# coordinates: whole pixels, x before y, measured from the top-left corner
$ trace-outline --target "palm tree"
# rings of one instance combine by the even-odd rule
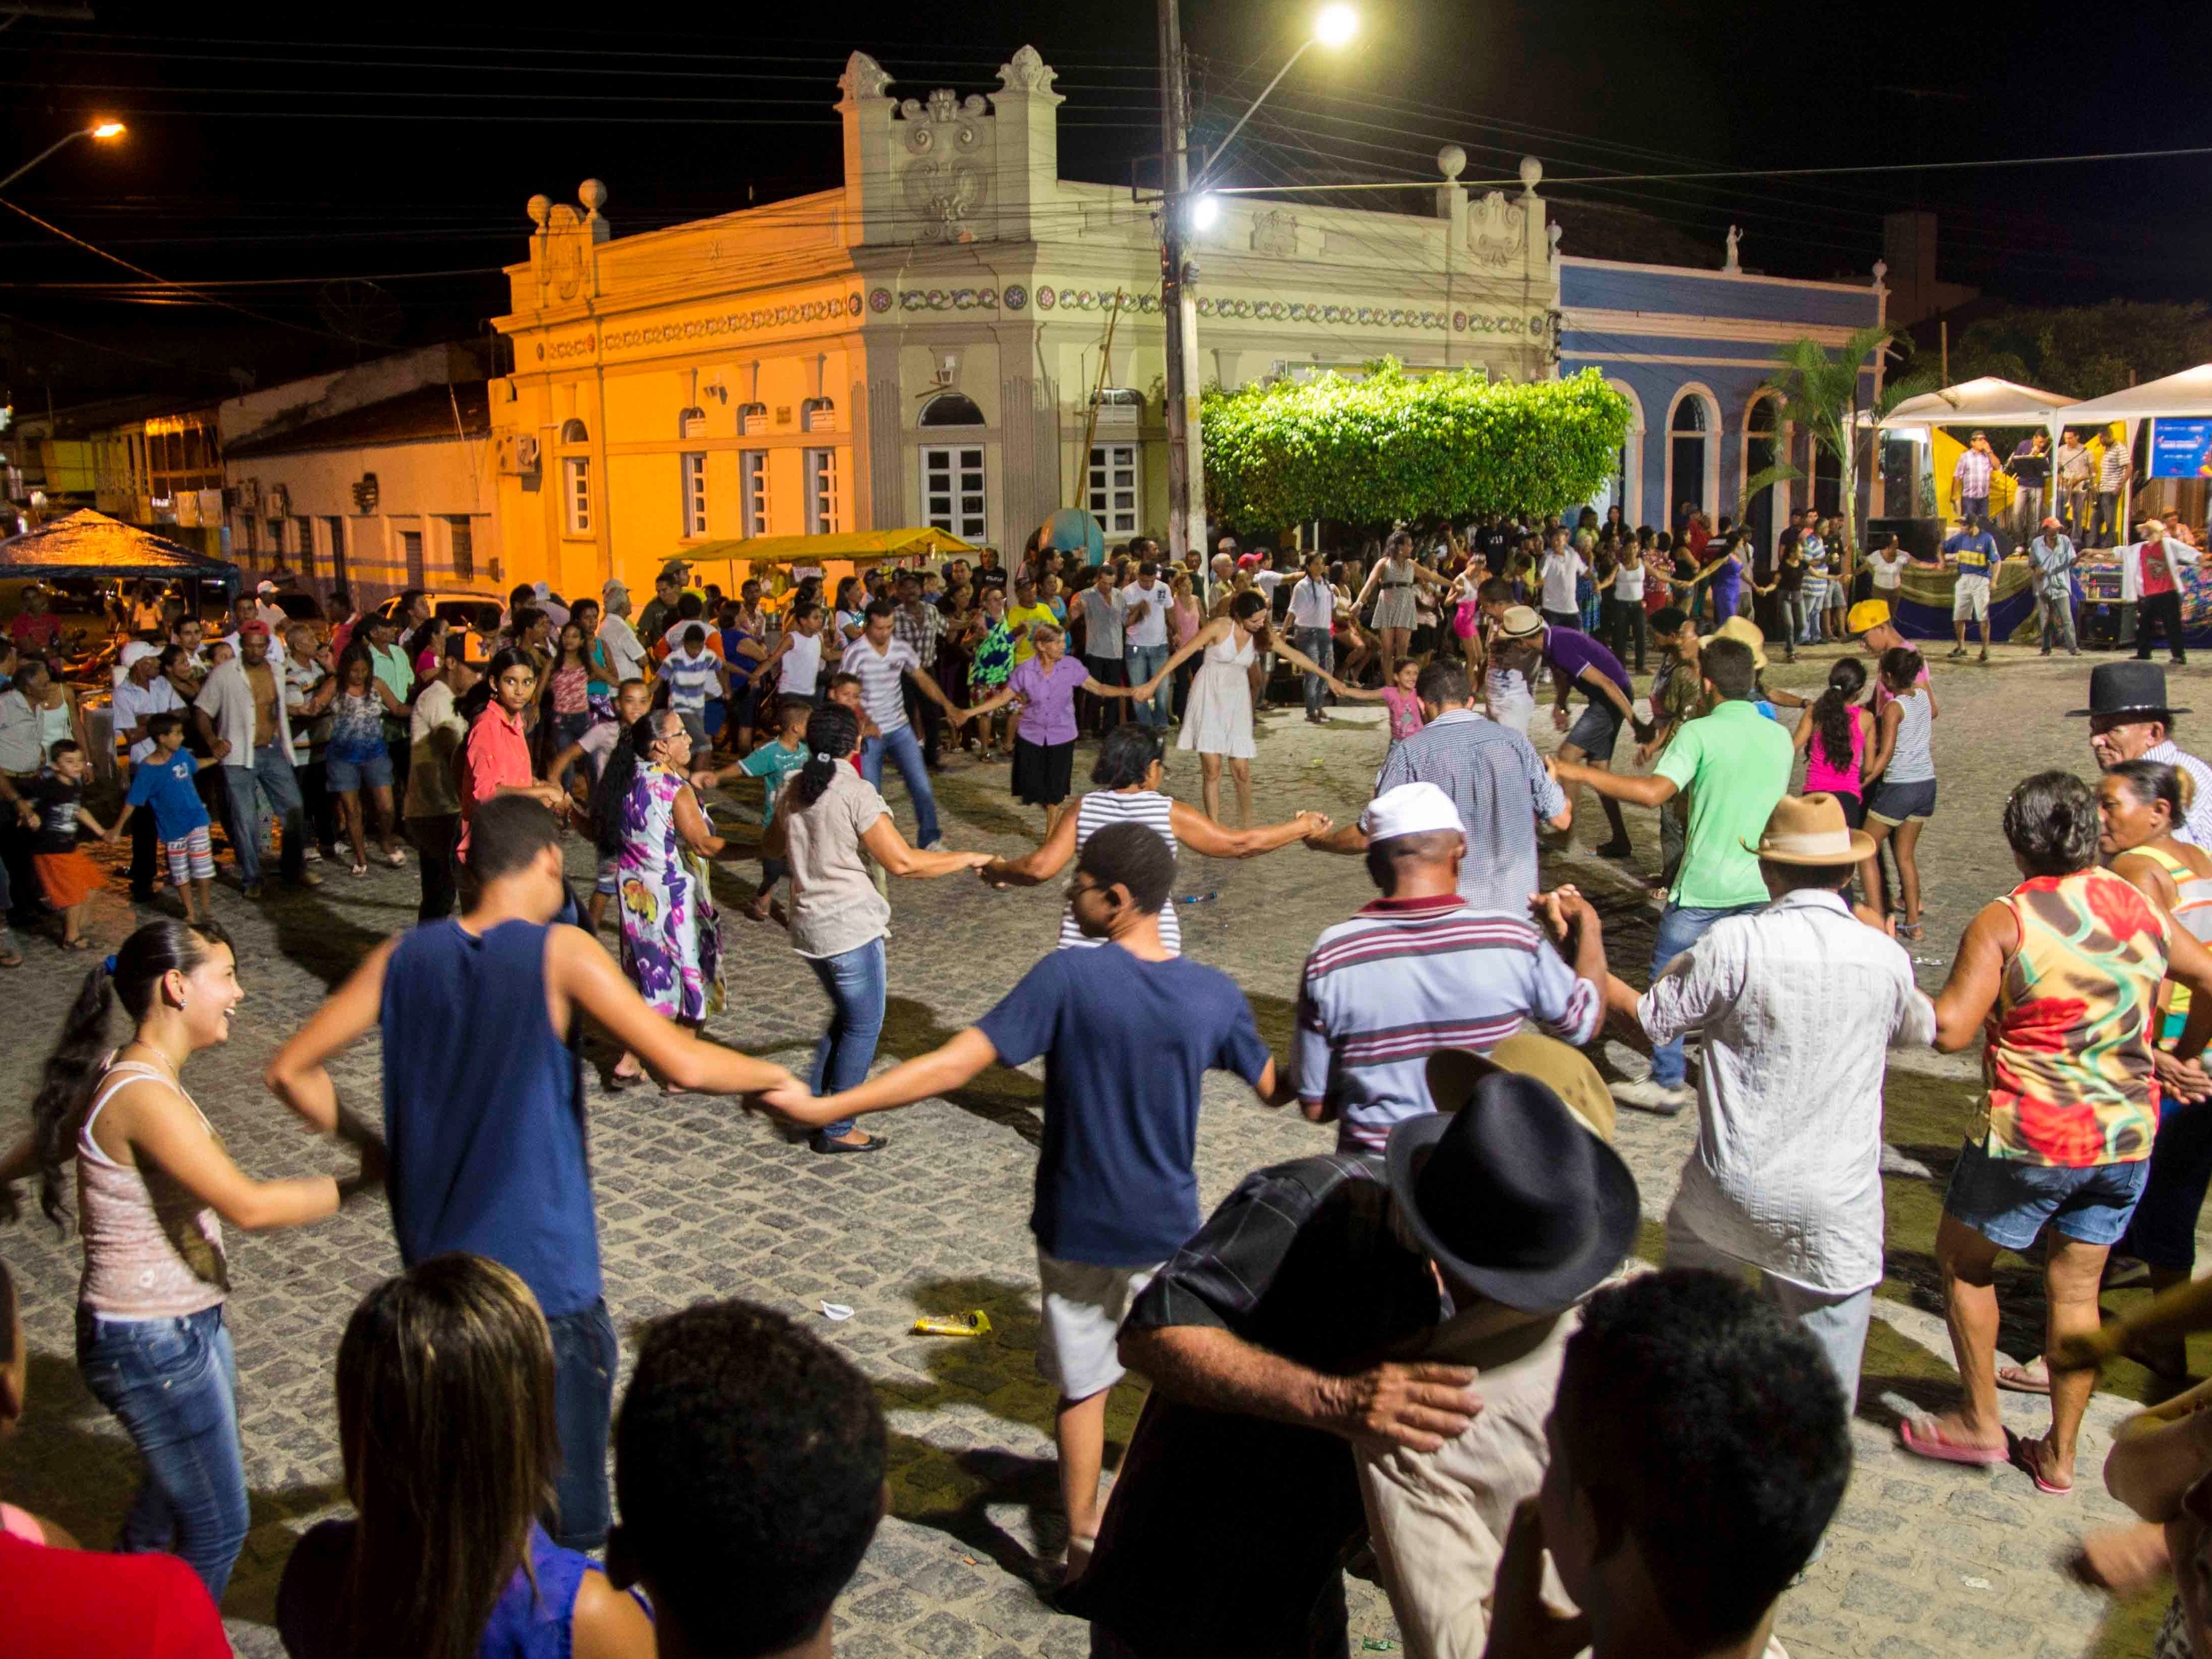
[[[1861,378],[1869,362],[1895,346],[1909,356],[1911,340],[1879,324],[1856,331],[1834,351],[1808,337],[1788,343],[1777,350],[1778,368],[1761,386],[1779,397],[1783,420],[1804,428],[1837,465],[1838,477],[1850,483],[1840,492],[1847,546],[1856,550],[1856,489],[1864,445],[1882,420],[1905,399],[1934,389],[1936,376],[1923,372],[1888,380],[1871,404],[1863,406]],[[1774,483],[1801,478],[1803,473],[1784,461],[1746,480],[1745,501]]]

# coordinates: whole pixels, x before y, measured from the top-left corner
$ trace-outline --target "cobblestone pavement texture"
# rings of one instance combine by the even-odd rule
[[[853,1659],[1081,1655],[1087,1629],[1050,1611],[1027,1578],[1036,1518],[1054,1499],[1049,1390],[1033,1371],[1036,1317],[1033,1249],[1025,1225],[1040,1117],[1036,1079],[996,1071],[959,1094],[878,1121],[892,1145],[870,1159],[821,1159],[724,1098],[591,1091],[593,1156],[611,1305],[621,1327],[708,1296],[745,1295],[804,1316],[875,1380],[891,1427],[892,1512],[838,1611],[840,1650]],[[2119,1515],[2095,1475],[2124,1400],[2097,1395],[2071,1500],[2039,1498],[2021,1474],[1920,1464],[1893,1449],[1897,1409],[1943,1393],[1890,1390],[1874,1360],[1855,1429],[1858,1469],[1823,1555],[1783,1605],[1780,1635],[1796,1654],[2082,1653],[2105,1607],[2057,1565],[2080,1530]],[[270,1618],[276,1578],[296,1532],[343,1503],[330,1368],[343,1321],[362,1293],[398,1266],[382,1206],[364,1206],[319,1226],[231,1239],[242,1425],[254,1525],[225,1610],[241,1653],[277,1653]],[[217,911],[237,937],[247,994],[227,1048],[196,1060],[189,1082],[240,1162],[264,1177],[338,1164],[262,1091],[259,1066],[374,940],[410,923],[416,895],[413,864],[322,888],[250,903],[221,888]],[[1971,911],[2011,880],[1996,812],[2013,781],[2049,764],[2091,769],[2083,724],[2060,716],[2081,703],[2087,668],[2004,650],[1996,668],[1938,670],[1941,808],[1922,842],[1929,918],[1922,977],[1934,985]],[[70,1333],[78,1247],[29,1218],[0,1237],[22,1284],[33,1359],[30,1418],[0,1461],[0,1487],[91,1540],[112,1539],[137,1477],[136,1454],[77,1380]],[[930,1048],[985,1012],[1054,939],[1058,887],[994,895],[966,880],[896,884],[884,1061]],[[1292,849],[1247,864],[1188,858],[1178,880],[1188,951],[1237,977],[1279,1054],[1285,1053],[1297,971],[1314,935],[1370,896],[1360,862]],[[1384,743],[1376,712],[1353,707],[1309,728],[1294,708],[1267,716],[1255,771],[1259,820],[1311,805],[1346,819],[1366,800]],[[726,912],[730,1008],[710,1025],[720,1040],[802,1067],[825,1013],[821,993],[779,933]],[[1198,1170],[1207,1206],[1251,1168],[1326,1148],[1331,1132],[1258,1107],[1239,1085],[1212,1079],[1200,1133]],[[33,939],[25,969],[0,976],[15,1036],[0,1057],[0,1136],[20,1130],[36,1068],[75,989],[82,960]],[[949,845],[1019,852],[1039,830],[1038,815],[1011,803],[1005,769],[956,759],[939,781]],[[1604,830],[1589,801],[1570,850],[1551,859],[1547,879],[1577,878],[1604,896],[1616,961],[1641,981],[1650,915],[1613,866],[1589,854]],[[1695,1125],[1624,1113],[1619,1139],[1643,1186],[1650,1249]],[[1881,1324],[1948,1374],[1940,1305],[1885,1298]],[[994,1334],[975,1342],[909,1335],[917,1313],[986,1309]],[[1355,1582],[1353,1648],[1396,1641],[1386,1600]],[[371,1040],[337,1069],[343,1094],[374,1111],[380,1060]],[[94,932],[112,948],[131,925],[118,880],[100,905]],[[1117,1451],[1136,1417],[1137,1384],[1119,1390],[1109,1431]],[[1833,653],[1812,652],[1773,683],[1817,686]],[[1653,815],[1630,811],[1640,868],[1656,868]],[[1170,788],[1196,799],[1195,758],[1170,750]],[[2040,1402],[2012,1398],[2016,1426],[2033,1431]],[[1963,1122],[1972,1071],[1936,1067],[1953,1080]],[[825,1299],[858,1310],[835,1325],[815,1312]],[[755,866],[732,866],[734,899]]]

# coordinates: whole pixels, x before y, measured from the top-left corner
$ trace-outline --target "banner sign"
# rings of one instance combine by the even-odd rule
[[[2192,478],[2212,477],[2212,419],[2158,419],[2153,422],[2149,475],[2154,477]]]

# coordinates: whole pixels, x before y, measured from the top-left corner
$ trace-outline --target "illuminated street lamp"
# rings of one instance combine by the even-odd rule
[[[79,139],[87,137],[103,142],[111,141],[123,135],[126,130],[123,123],[112,119],[100,119],[90,126],[71,131],[0,179],[0,190],[3,190],[44,161]]]
[[[1188,92],[1181,40],[1178,0],[1158,0],[1159,49],[1162,81],[1162,304],[1165,337],[1165,416],[1168,445],[1170,555],[1176,564],[1205,537],[1202,463],[1196,429],[1195,307],[1190,290],[1194,272],[1185,259],[1185,235],[1209,228],[1219,220],[1219,202],[1204,189],[1225,153],[1249,120],[1309,49],[1316,45],[1334,48],[1347,45],[1358,33],[1358,16],[1352,6],[1337,0],[1317,13],[1310,33],[1217,147],[1198,180],[1189,179],[1188,162]]]

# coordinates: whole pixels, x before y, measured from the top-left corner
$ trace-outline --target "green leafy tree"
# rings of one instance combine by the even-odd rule
[[[2200,302],[2184,304],[2112,301],[2093,306],[2059,307],[2008,307],[1978,318],[1953,340],[1948,356],[1954,381],[1990,374],[2085,400],[2186,369],[2212,359],[2212,307]]]
[[[1872,361],[1897,338],[1888,328],[1876,324],[1856,331],[1833,351],[1808,337],[1788,343],[1777,350],[1778,368],[1763,385],[1780,398],[1782,418],[1806,431],[1836,463],[1838,476],[1849,485],[1840,492],[1847,546],[1858,548],[1856,486],[1876,426],[1904,400],[1935,388],[1933,374],[1914,372],[1886,380],[1880,395],[1869,400],[1863,394],[1862,376]],[[1772,484],[1803,477],[1797,469],[1784,462],[1764,470],[1746,482],[1744,502]]]
[[[1220,520],[1238,530],[1267,530],[1318,519],[1375,525],[1517,510],[1555,514],[1589,501],[1612,475],[1632,419],[1629,404],[1592,369],[1563,380],[1519,384],[1487,381],[1479,370],[1407,376],[1396,361],[1385,358],[1357,380],[1330,372],[1304,381],[1283,380],[1205,395],[1200,416],[1208,507]]]

